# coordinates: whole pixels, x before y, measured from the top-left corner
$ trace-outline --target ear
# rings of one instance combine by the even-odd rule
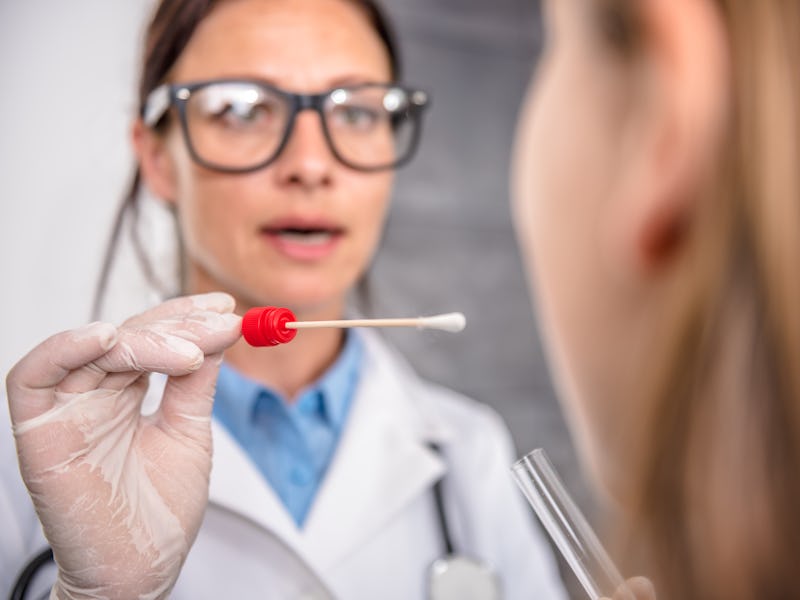
[[[134,150],[141,172],[143,180],[150,192],[160,199],[168,203],[174,203],[176,199],[176,180],[174,164],[171,156],[168,151],[166,138],[162,135],[145,126],[141,119],[137,119],[133,124],[131,133]]]
[[[621,197],[625,213],[623,238],[639,269],[650,271],[664,266],[680,249],[700,191],[718,153],[728,114],[729,90],[728,49],[722,17],[711,0],[650,0],[637,4],[642,28],[636,84],[637,104],[641,109],[633,119],[625,145]]]

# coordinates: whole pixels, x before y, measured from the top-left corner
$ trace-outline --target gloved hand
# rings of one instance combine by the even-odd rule
[[[198,531],[207,501],[212,448],[210,424],[214,387],[223,350],[235,342],[240,334],[240,318],[232,314],[234,300],[226,294],[217,293],[174,299],[126,321],[120,328],[100,322],[53,336],[28,353],[7,376],[8,399],[21,470],[60,572],[50,598],[160,598],[168,596]],[[144,418],[139,411],[147,388],[149,371],[169,374],[159,411]]]

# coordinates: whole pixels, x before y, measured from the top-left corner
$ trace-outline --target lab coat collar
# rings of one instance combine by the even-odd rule
[[[447,468],[440,456],[428,447],[429,442],[444,444],[453,435],[447,424],[422,411],[420,403],[424,401],[422,384],[404,360],[393,352],[372,332],[363,332],[365,345],[364,369],[351,412],[338,448],[306,521],[303,537],[310,556],[323,572],[331,568],[371,537],[410,502],[431,487]]]
[[[278,536],[302,555],[302,540],[293,519],[279,498],[241,447],[221,423],[212,419],[212,433],[214,450],[209,489],[209,502],[240,513],[262,527]]]
[[[210,501],[243,514],[259,525],[279,536],[318,572],[323,574],[345,558],[372,536],[413,500],[426,491],[444,474],[446,467],[442,458],[427,446],[431,441],[444,446],[454,433],[450,425],[440,417],[423,408],[425,390],[422,383],[403,359],[384,344],[375,333],[364,331],[364,367],[350,413],[337,450],[303,528],[299,530],[279,499],[241,449],[222,426],[213,421],[214,457],[210,485]]]

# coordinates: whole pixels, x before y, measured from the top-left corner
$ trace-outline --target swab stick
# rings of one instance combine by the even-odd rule
[[[464,329],[467,321],[462,313],[450,313],[426,317],[381,319],[363,319],[320,321],[297,321],[295,316],[289,309],[280,307],[260,307],[249,310],[244,316],[242,323],[242,332],[246,341],[253,346],[268,346],[291,342],[299,329],[370,327],[412,327],[420,329],[434,329],[451,332],[458,332]]]
[[[466,322],[463,313],[449,313],[427,317],[378,319],[363,319],[320,321],[301,321],[287,322],[285,326],[290,329],[340,328],[367,327],[415,327],[421,329],[436,329],[451,332],[458,332],[464,329]]]

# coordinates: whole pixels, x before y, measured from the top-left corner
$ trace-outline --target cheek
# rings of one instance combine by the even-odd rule
[[[614,355],[615,336],[621,323],[615,301],[606,240],[603,233],[608,227],[608,212],[616,142],[609,121],[614,101],[605,82],[582,65],[592,62],[566,53],[545,64],[521,120],[515,167],[515,216],[552,372],[574,434],[587,455],[597,456],[597,449],[603,446],[602,424],[616,394]]]
[[[346,195],[349,205],[347,209],[350,216],[350,231],[356,241],[355,250],[359,256],[356,260],[363,264],[369,261],[379,245],[390,204],[393,176],[390,172],[364,175],[358,173],[349,185],[352,193]]]
[[[190,255],[208,245],[210,240],[229,228],[219,226],[225,223],[233,217],[230,204],[219,200],[228,197],[234,197],[225,188],[224,182],[199,168],[193,162],[181,137],[175,132],[170,139],[170,150],[176,186],[176,203],[183,242]]]
[[[561,348],[566,342],[573,325],[584,311],[593,260],[597,250],[595,245],[596,237],[598,177],[596,161],[592,151],[592,107],[580,101],[580,92],[573,66],[562,58],[556,57],[545,64],[535,83],[522,119],[516,166],[516,190],[515,216],[539,312],[553,344]]]
[[[233,179],[196,173],[192,173],[181,183],[181,198],[189,200],[178,202],[182,233],[187,251],[191,254],[203,253],[210,251],[217,253],[234,244],[239,237],[236,232],[249,222],[256,222],[254,216],[248,219],[249,208],[248,195],[242,193],[241,186]]]

